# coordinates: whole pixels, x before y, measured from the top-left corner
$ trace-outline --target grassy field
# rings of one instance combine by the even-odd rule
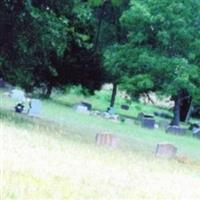
[[[67,96],[59,95],[53,96],[53,100],[43,100],[43,107],[41,119],[33,119],[23,115],[16,114],[10,111],[14,102],[1,94],[1,99],[0,106],[5,108],[0,110],[0,115],[1,153],[0,157],[1,169],[1,199],[34,200],[92,200],[97,199],[104,200],[161,199],[200,199],[200,192],[198,188],[200,184],[200,141],[188,135],[183,137],[165,134],[163,130],[159,129],[150,131],[142,128],[130,121],[123,123],[118,123],[95,116],[88,115],[75,112],[71,106],[75,103],[81,100],[86,100],[93,103],[97,109],[104,109],[108,100],[102,100],[103,97],[89,97],[85,99],[81,96],[71,94]],[[172,160],[166,160],[155,158],[154,153],[157,142],[167,141],[172,143],[178,147],[178,157],[184,159]],[[120,141],[118,149],[101,148],[95,145],[95,134],[105,131],[118,135]],[[150,110],[155,108],[150,107],[146,108],[140,105],[142,110]],[[129,115],[134,111],[135,105],[131,108]]]

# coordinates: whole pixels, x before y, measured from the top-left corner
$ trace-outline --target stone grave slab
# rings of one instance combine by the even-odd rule
[[[31,116],[35,117],[39,117],[41,113],[42,105],[41,101],[38,99],[31,99],[29,105],[30,107],[28,111],[28,115]]]
[[[115,148],[118,146],[119,141],[118,137],[114,136],[116,135],[105,133],[99,133],[98,135],[97,133],[95,140],[96,140],[96,144],[99,146],[104,146],[108,147]]]
[[[87,107],[87,108],[90,112],[92,109],[92,104],[91,104],[87,102],[81,102],[80,104],[86,107]]]
[[[158,157],[164,158],[171,159],[176,157],[177,149],[175,146],[169,143],[166,143],[165,142],[157,144],[156,149],[155,155]]]
[[[169,133],[177,135],[185,135],[187,131],[187,129],[186,128],[182,128],[178,126],[170,126],[166,129],[166,133]]]
[[[160,128],[165,130],[169,127],[170,123],[169,121],[165,120],[161,120],[158,122],[159,128]]]
[[[141,119],[141,123],[142,127],[149,128],[150,129],[154,129],[155,125],[155,119],[146,117],[144,117]]]
[[[23,100],[24,102],[26,98],[25,95],[24,91],[19,89],[13,89],[11,92],[11,98],[15,100],[23,102]]]
[[[129,106],[125,104],[122,104],[121,107],[121,109],[125,110],[129,110]]]
[[[193,128],[192,130],[193,136],[198,138],[199,140],[200,138],[200,127],[196,128]]]

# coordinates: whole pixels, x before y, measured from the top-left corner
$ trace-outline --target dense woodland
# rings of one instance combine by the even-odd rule
[[[194,0],[101,0],[0,0],[0,77],[12,84],[20,86],[28,92],[45,85],[45,95],[49,97],[54,86],[60,88],[70,85],[81,85],[89,90],[90,95],[104,83],[112,83],[113,91],[110,106],[114,106],[116,92],[118,87],[127,92],[133,99],[137,99],[140,94],[147,94],[151,91],[164,95],[171,96],[175,103],[172,125],[179,125],[182,110],[196,104],[200,104],[200,20],[200,0]]]

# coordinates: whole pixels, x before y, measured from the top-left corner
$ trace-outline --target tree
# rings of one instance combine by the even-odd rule
[[[171,95],[175,103],[174,110],[174,117],[172,121],[172,125],[178,125],[180,120],[180,108],[182,101],[185,97],[184,94],[188,94],[187,96],[194,98],[199,95],[198,92],[199,82],[198,78],[199,72],[199,49],[198,45],[200,41],[200,34],[199,30],[200,26],[199,22],[200,18],[200,5],[199,1],[187,1],[181,0],[171,2],[167,0],[142,0],[144,1],[136,0],[131,2],[131,6],[130,9],[124,12],[121,18],[121,23],[128,31],[128,42],[122,45],[118,45],[117,53],[115,53],[111,56],[120,69],[126,72],[123,77],[122,82],[127,91],[133,95],[137,95],[143,92],[154,91],[159,91],[167,95]]]
[[[80,84],[89,88],[91,92],[95,89],[100,87],[101,82],[101,72],[99,55],[91,52],[92,46],[94,25],[93,25],[91,9],[88,3],[83,3],[80,1],[45,1],[35,0],[31,1],[27,0],[22,2],[19,7],[17,3],[10,1],[2,1],[1,4],[3,8],[0,12],[2,19],[1,28],[6,32],[0,35],[0,70],[5,79],[15,85],[19,85],[28,91],[32,91],[34,87],[40,87],[42,83],[47,86],[46,96],[50,96],[52,87],[59,87],[65,84]],[[94,75],[100,76],[96,81]],[[81,74],[82,76],[77,78],[77,74]],[[5,35],[8,31],[8,36]]]
[[[107,49],[111,46],[117,43],[122,43],[126,38],[125,30],[122,28],[119,20],[123,11],[128,7],[128,0],[124,1],[116,0],[117,1],[112,1],[106,0],[108,1],[98,1],[100,2],[95,5],[98,5],[94,10],[95,15],[97,20],[96,24],[96,34],[94,44],[94,51],[98,51],[102,53],[104,55],[103,62],[105,72],[104,81],[112,83],[113,87],[110,103],[110,107],[114,107],[115,99],[117,91],[118,80],[116,79],[117,75],[113,73],[114,72],[110,70],[111,68],[112,70],[113,66],[110,68],[105,60],[106,55],[107,53]]]

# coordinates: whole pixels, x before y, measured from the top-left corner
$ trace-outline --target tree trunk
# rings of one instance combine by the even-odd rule
[[[180,94],[178,94],[175,98],[174,114],[171,124],[171,125],[175,126],[179,126],[180,120]]]
[[[101,7],[101,11],[99,21],[98,19],[97,31],[95,40],[94,45],[94,52],[96,52],[98,48],[99,40],[101,30],[102,20],[103,22],[103,17],[105,9],[106,1],[105,1]]]
[[[112,95],[111,98],[110,103],[110,107],[114,107],[116,97],[117,91],[117,83],[113,83]]]

